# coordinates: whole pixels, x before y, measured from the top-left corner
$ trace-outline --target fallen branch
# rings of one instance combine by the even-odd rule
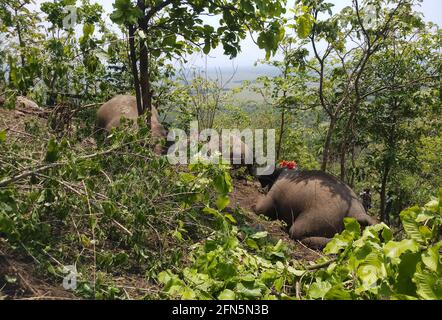
[[[312,271],[327,267],[331,264],[336,261],[336,259],[333,259],[326,261],[322,263],[317,264],[308,266],[306,268],[307,271]]]
[[[36,168],[27,169],[22,173],[9,178],[3,179],[0,183],[0,188],[6,186],[11,183],[24,179],[28,177],[50,169],[62,166],[67,164],[67,162],[56,162],[47,165],[39,166]],[[77,159],[82,160],[93,158],[99,156],[105,155],[110,153],[125,145],[123,145],[101,152],[99,152],[81,157]]]
[[[27,170],[24,172],[20,174],[14,176],[10,178],[3,179],[0,183],[0,187],[4,187],[8,185],[9,184],[36,174],[47,170],[53,168],[66,164],[65,162],[61,162],[57,163],[52,163],[48,165],[42,166],[38,168],[31,170]]]

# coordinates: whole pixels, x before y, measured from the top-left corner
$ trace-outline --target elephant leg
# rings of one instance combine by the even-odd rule
[[[316,236],[310,236],[314,233],[311,230],[310,226],[312,222],[305,218],[301,218],[295,220],[289,230],[289,234],[292,239],[298,240],[310,248],[319,250],[323,249],[326,245],[331,239],[331,238]]]
[[[377,224],[378,222],[376,219],[366,214],[362,215],[359,215],[354,218],[359,222],[359,224],[363,227],[364,227]]]
[[[332,240],[331,238],[319,237],[307,237],[300,240],[302,243],[310,248],[317,250],[321,250],[326,246],[328,242]]]

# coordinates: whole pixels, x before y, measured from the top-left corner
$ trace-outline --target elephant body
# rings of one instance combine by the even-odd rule
[[[330,174],[320,171],[298,171],[286,169],[278,169],[270,176],[262,176],[258,178],[263,186],[269,186],[270,190],[266,196],[258,201],[254,209],[257,214],[262,214],[272,219],[282,220],[287,224],[289,234],[292,239],[299,240],[309,246],[317,249],[323,248],[332,237],[344,229],[343,218],[348,217],[354,218],[363,226],[377,224],[376,220],[368,215],[356,195],[351,188]]]
[[[112,128],[118,127],[120,124],[121,118],[126,118],[134,121],[134,126],[137,127],[136,120],[138,117],[138,112],[136,98],[130,95],[117,95],[102,105],[97,112],[97,129],[110,132]],[[159,121],[158,117],[158,113],[155,107],[152,105],[151,128],[152,137],[155,143],[154,151],[158,154],[164,154],[164,147],[158,140],[166,139],[167,133],[165,129]]]
[[[138,117],[138,113],[136,99],[135,97],[128,95],[117,95],[102,105],[97,112],[97,129],[103,129],[109,132],[120,125],[121,118],[125,118],[133,120],[136,124],[136,120]]]
[[[229,155],[231,164],[235,168],[246,167],[249,174],[253,175],[253,151],[247,144],[242,141],[241,137],[234,135],[230,135],[230,151]],[[222,153],[222,141],[220,141],[220,150]]]

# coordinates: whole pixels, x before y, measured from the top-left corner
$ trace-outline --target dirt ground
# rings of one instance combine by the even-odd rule
[[[35,137],[26,131],[26,127],[33,124],[33,122],[39,125],[44,125],[47,121],[43,115],[40,116],[36,113],[31,111],[19,110],[11,110],[3,108],[0,108],[0,130],[6,130],[8,135],[9,136],[15,139],[21,138],[27,140],[31,140]]]
[[[73,294],[67,291],[61,286],[55,286],[45,279],[36,275],[33,261],[15,256],[10,253],[6,252],[5,244],[0,237],[0,300],[5,299],[43,300],[56,300],[77,299]]]

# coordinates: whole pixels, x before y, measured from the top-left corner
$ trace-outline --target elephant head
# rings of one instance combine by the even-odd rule
[[[260,183],[262,188],[267,188],[267,190],[270,190],[273,185],[278,179],[281,175],[289,174],[290,170],[291,169],[285,168],[276,168],[271,174],[267,175],[255,175]],[[256,168],[254,168],[255,174],[256,172]]]

